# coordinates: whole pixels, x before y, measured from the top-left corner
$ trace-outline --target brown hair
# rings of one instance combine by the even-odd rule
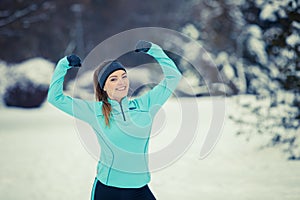
[[[101,101],[103,102],[102,107],[102,112],[104,115],[105,119],[105,123],[108,127],[109,125],[110,115],[112,110],[111,105],[108,101],[108,96],[106,92],[100,86],[99,81],[98,83],[99,78],[98,75],[102,68],[110,62],[113,62],[109,60],[110,61],[105,61],[103,62],[95,69],[93,77],[94,90],[95,94],[96,101]]]

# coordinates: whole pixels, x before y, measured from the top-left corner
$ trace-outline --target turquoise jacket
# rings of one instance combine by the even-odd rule
[[[156,86],[151,90],[139,97],[131,100],[125,97],[119,102],[109,99],[109,101],[112,106],[112,111],[110,121],[110,126],[106,126],[104,116],[102,113],[102,102],[84,100],[70,97],[63,94],[63,85],[64,77],[70,67],[66,57],[62,58],[57,65],[53,75],[48,94],[48,101],[57,108],[75,117],[88,123],[93,129],[97,137],[101,150],[100,157],[97,168],[97,179],[104,184],[111,186],[125,188],[137,188],[146,185],[150,180],[150,175],[148,167],[148,144],[153,120],[155,115],[160,108],[172,94],[181,78],[181,74],[174,63],[157,44],[153,44],[147,53],[155,58],[160,65],[164,74],[164,79]]]

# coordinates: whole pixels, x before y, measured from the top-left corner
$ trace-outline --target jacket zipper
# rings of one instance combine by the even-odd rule
[[[119,105],[120,103],[121,113],[122,111],[123,120],[126,121],[125,114],[123,110],[122,103],[120,101]]]

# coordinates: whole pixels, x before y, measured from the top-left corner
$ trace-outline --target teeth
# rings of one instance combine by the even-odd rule
[[[115,89],[119,91],[125,90],[126,87],[124,87],[126,86],[122,87]]]

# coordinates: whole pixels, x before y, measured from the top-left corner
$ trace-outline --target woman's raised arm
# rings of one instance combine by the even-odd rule
[[[74,55],[70,55],[72,56],[65,57],[59,60],[53,74],[52,78],[48,92],[48,96],[47,98],[48,102],[66,113],[79,119],[84,121],[89,122],[94,119],[94,111],[96,102],[87,101],[79,99],[64,95],[63,90],[63,86],[64,78],[67,72],[67,70],[73,67],[80,67],[81,63],[80,58]]]
[[[137,99],[139,101],[140,105],[144,106],[149,109],[156,105],[159,106],[163,105],[172,94],[181,79],[182,75],[173,61],[173,60],[168,57],[162,49],[161,47],[155,44],[144,41],[141,42],[147,42],[143,44],[137,44],[137,51],[146,53],[151,56],[154,57],[161,67],[163,72],[164,76],[163,80],[151,90]]]

